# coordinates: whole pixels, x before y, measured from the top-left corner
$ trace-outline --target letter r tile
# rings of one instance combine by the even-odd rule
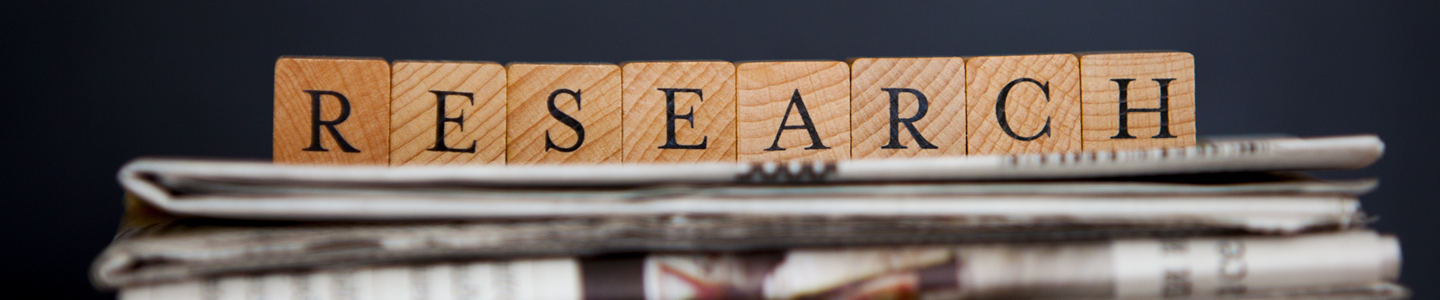
[[[742,63],[737,66],[738,161],[842,160],[850,158],[850,70],[846,63],[839,61],[782,61],[778,62],[754,62]]]
[[[508,145],[506,150],[507,164],[594,164],[622,162],[622,100],[620,67],[613,64],[553,64],[513,63],[508,65],[507,128]]]
[[[275,68],[273,138],[273,162],[285,164],[349,165],[385,165],[389,163],[389,128],[390,66],[385,60],[377,58],[314,57],[280,57]]]
[[[505,164],[506,72],[502,65],[491,62],[397,61],[393,65],[390,129],[390,166],[412,165],[499,164]]]
[[[1183,147],[1195,146],[1194,75],[1194,58],[1189,52],[1137,52],[1133,53],[1087,53],[1079,55],[1081,73],[1083,145],[1084,150],[1102,150]]]
[[[1036,55],[973,57],[966,60],[967,146],[969,155],[1069,152],[1081,151],[1079,67],[1076,57],[1071,54],[1042,54]]]
[[[624,163],[734,162],[736,158],[736,112],[735,65],[724,61],[667,61],[663,62],[634,62],[622,64],[624,125]]]
[[[907,157],[964,156],[966,152],[965,125],[965,65],[962,57],[933,57],[929,58],[858,58],[851,61],[852,127],[853,146],[851,155],[854,159]]]

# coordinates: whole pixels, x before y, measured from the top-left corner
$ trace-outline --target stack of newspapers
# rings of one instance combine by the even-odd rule
[[[1396,283],[1402,262],[1398,239],[1366,229],[1374,219],[1362,211],[1358,197],[1376,188],[1376,179],[1321,180],[1299,171],[1364,168],[1380,158],[1384,144],[1372,135],[1313,138],[1271,137],[1203,139],[1194,147],[1149,150],[813,162],[641,165],[465,167],[356,167],[275,165],[267,162],[142,158],[122,168],[118,178],[127,192],[127,213],[115,240],[94,262],[91,280],[101,289],[118,290],[121,299],[1041,299],[1406,299],[1410,291]]]

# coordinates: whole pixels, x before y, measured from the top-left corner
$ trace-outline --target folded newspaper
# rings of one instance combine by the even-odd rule
[[[1399,275],[1400,251],[1396,239],[1365,230],[1282,237],[1204,237],[1053,243],[1019,243],[812,249],[740,253],[676,254],[432,263],[240,274],[132,287],[121,291],[121,300],[207,299],[621,299],[1165,299],[1405,299],[1409,290],[1392,283]]]
[[[416,262],[533,259],[623,253],[734,251],[778,251],[800,247],[860,247],[994,243],[1048,243],[1056,245],[1118,239],[1170,240],[1198,235],[1234,239],[1246,234],[1294,236],[1363,229],[1368,218],[1360,209],[1357,197],[1375,188],[1376,179],[1327,181],[1284,171],[1361,168],[1375,162],[1384,146],[1374,135],[1312,138],[1211,139],[1195,147],[1155,150],[861,161],[721,164],[482,167],[342,167],[274,165],[269,163],[186,159],[139,159],[122,168],[119,180],[129,194],[126,219],[115,241],[96,259],[91,279],[99,288],[122,288],[122,298],[144,299],[152,291],[199,286],[211,293],[217,278],[244,278],[249,274],[344,268],[359,269]],[[1407,292],[1382,278],[1364,282],[1269,289],[1244,295],[1254,299],[1391,299]],[[854,298],[829,293],[782,295],[829,298]],[[968,291],[982,300],[995,291]],[[1066,298],[1114,298],[1098,294]]]

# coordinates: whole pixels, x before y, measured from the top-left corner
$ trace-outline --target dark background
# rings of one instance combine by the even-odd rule
[[[878,1],[874,3],[786,1],[782,2],[648,3],[565,2],[405,4],[302,1],[247,1],[231,4],[185,1],[80,3],[2,1],[0,8],[3,25],[0,100],[5,108],[2,224],[5,286],[47,293],[55,299],[105,298],[88,283],[89,262],[110,240],[121,212],[121,193],[113,174],[126,160],[144,155],[270,158],[273,64],[280,55],[380,56],[389,59],[596,62],[636,60],[720,59],[729,60],[836,59],[861,56],[952,56],[1117,50],[1168,49],[1192,52],[1196,58],[1198,131],[1203,135],[1282,132],[1306,136],[1377,132],[1387,143],[1386,158],[1366,170],[1322,173],[1328,177],[1382,177],[1381,189],[1363,198],[1366,211],[1381,216],[1377,229],[1399,235],[1406,253],[1401,281],[1416,289],[1417,300],[1440,295],[1427,284],[1435,282],[1439,247],[1434,239],[1437,150],[1435,130],[1437,72],[1437,6],[1431,3],[1388,2],[1224,1],[1168,2],[1044,2],[1016,1],[937,3]]]

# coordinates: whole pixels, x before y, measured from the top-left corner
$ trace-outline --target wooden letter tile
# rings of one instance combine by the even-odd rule
[[[384,60],[376,58],[312,57],[282,57],[277,61],[275,71],[273,157],[274,162],[289,164],[354,165],[388,165],[389,144],[390,65]]]
[[[974,57],[966,60],[968,155],[1069,152],[1081,150],[1079,67],[1076,57],[1070,53],[1033,55]]]
[[[1085,150],[1102,150],[1179,147],[1195,146],[1194,77],[1194,62],[1192,54],[1181,52],[1146,52],[1142,53],[1100,53],[1079,55],[1083,110],[1082,124]]]
[[[622,101],[620,68],[613,64],[547,64],[513,63],[508,65],[507,164],[585,164],[622,163],[622,126]]]
[[[632,163],[732,162],[736,161],[736,113],[735,68],[733,63],[721,61],[692,61],[688,62],[636,62],[624,64],[622,68],[623,104],[624,163]]]
[[[959,57],[939,57],[935,58],[859,58],[852,61],[851,93],[852,97],[851,134],[854,141],[851,155],[854,159],[905,157],[963,156],[966,152],[966,114],[965,73],[964,60]]]
[[[794,61],[790,62],[756,62],[742,63],[737,66],[738,126],[738,153],[740,161],[841,160],[850,158],[850,72],[847,64],[839,61]]]
[[[484,164],[505,164],[505,136],[506,74],[504,66],[491,62],[396,61],[393,65],[390,129],[390,162],[391,166],[412,165]]]

